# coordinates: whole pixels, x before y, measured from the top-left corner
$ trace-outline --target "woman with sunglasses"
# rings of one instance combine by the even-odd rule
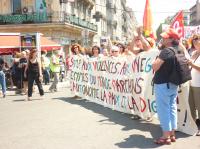
[[[72,45],[71,50],[72,54],[75,55],[79,55],[80,57],[81,53],[81,46],[78,44],[76,43]]]
[[[198,127],[198,131],[196,135],[199,136],[200,136],[200,97],[199,99],[200,95],[200,35],[194,35],[192,39],[192,47],[194,47],[195,51],[193,52],[190,60],[188,60],[188,64],[190,65],[192,70],[191,71],[192,79],[190,83],[189,103],[191,111],[192,116]],[[198,118],[196,114],[196,113],[198,113]]]

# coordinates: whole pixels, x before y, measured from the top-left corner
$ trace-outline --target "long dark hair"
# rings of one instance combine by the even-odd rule
[[[98,54],[100,54],[100,47],[98,46],[93,46],[92,49],[92,55],[94,55],[94,49],[97,48],[98,50]]]
[[[194,49],[195,49],[194,42],[194,40],[197,40],[195,39],[200,38],[200,34],[195,34],[192,36],[191,43],[191,48]]]
[[[37,49],[33,49],[30,51],[29,60],[33,58],[33,54],[37,52]]]

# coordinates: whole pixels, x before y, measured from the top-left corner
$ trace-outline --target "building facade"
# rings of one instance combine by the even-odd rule
[[[0,32],[16,32],[25,33],[40,32],[45,36],[50,38],[56,41],[64,46],[64,48],[68,48],[70,44],[77,42],[83,45],[91,45],[93,41],[93,37],[97,32],[97,26],[93,20],[92,15],[92,11],[95,6],[95,0],[0,0]]]
[[[122,40],[122,33],[123,17],[122,19],[123,13],[123,9],[122,4],[126,3],[126,0],[122,1],[124,0],[107,0],[107,20],[108,20],[107,24],[107,28],[108,36],[110,36],[111,40],[118,41]]]
[[[191,14],[190,15],[190,25],[193,26],[200,25],[200,1],[198,0],[197,0],[195,5],[191,8],[190,9]]]
[[[95,8],[93,10],[93,18],[97,25],[98,31],[97,30],[98,34],[95,35],[93,40],[94,42],[94,44],[100,45],[101,39],[106,36],[107,36],[107,19],[106,14],[107,16],[106,9],[106,0],[96,0],[95,3]]]
[[[125,26],[127,29],[125,33],[126,41],[129,42],[133,39],[134,32],[136,29],[136,28],[138,25],[136,18],[132,9],[128,7],[126,7],[126,12],[125,10],[126,18],[126,26]]]
[[[99,45],[102,37],[110,37],[114,41],[120,41],[124,42],[130,39],[136,24],[136,20],[133,11],[129,8],[126,7],[126,0],[0,0],[0,32],[9,32],[32,33],[39,32],[62,45],[64,49],[68,49],[71,44],[76,42],[83,46],[88,47],[95,43]]]
[[[111,37],[111,40],[116,41],[126,42],[132,39],[133,37],[133,33],[137,25],[137,22],[134,13],[131,8],[127,7],[126,4],[126,0],[107,0],[106,6],[107,10],[107,35]]]

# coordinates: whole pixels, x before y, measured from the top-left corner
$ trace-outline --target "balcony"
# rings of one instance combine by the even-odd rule
[[[97,30],[97,25],[94,24],[88,21],[83,20],[78,17],[77,17],[74,15],[68,14],[64,12],[58,12],[44,13],[34,12],[30,14],[14,14],[16,15],[10,14],[4,15],[0,15],[0,25],[13,24],[34,24],[51,23],[59,23],[63,24],[68,23],[72,25],[74,25],[80,27],[86,28],[96,32]]]

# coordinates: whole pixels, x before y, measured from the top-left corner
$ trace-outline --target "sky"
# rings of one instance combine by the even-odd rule
[[[160,23],[164,22],[164,21],[168,16],[172,16],[177,12],[182,9],[189,9],[193,6],[195,5],[197,0],[150,0],[150,2],[152,13],[154,25],[153,24],[153,28],[155,31],[158,27]],[[146,0],[127,0],[127,6],[131,7],[135,13],[136,18],[140,26],[141,25],[142,25],[143,16],[145,5]]]

